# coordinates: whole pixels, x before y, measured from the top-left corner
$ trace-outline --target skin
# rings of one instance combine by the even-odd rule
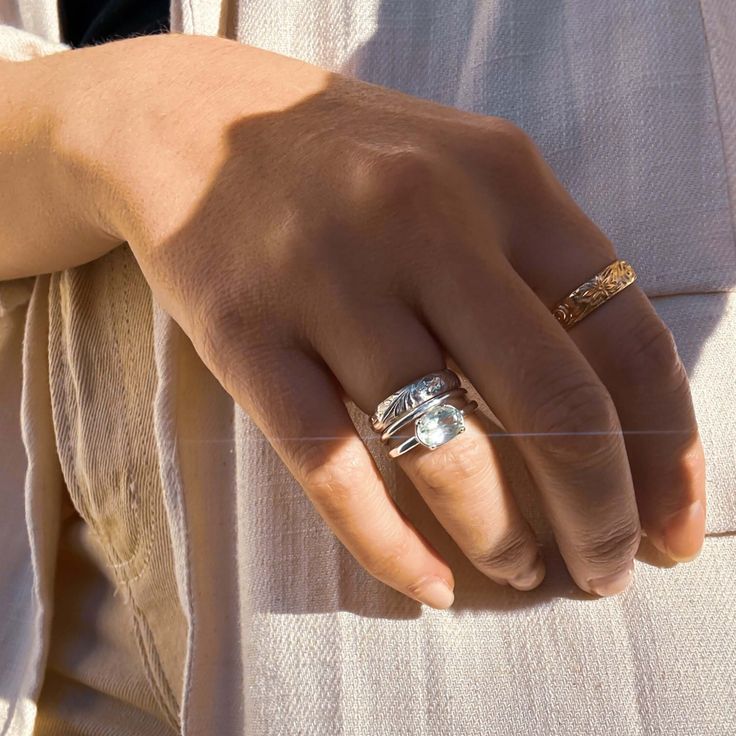
[[[228,40],[172,35],[129,39],[0,67],[0,145],[4,174],[0,187],[0,278],[12,278],[81,265],[127,240],[157,300],[183,328],[208,368],[257,423],[332,530],[369,573],[404,594],[439,608],[452,605],[453,571],[396,505],[346,410],[347,399],[369,414],[393,390],[454,360],[518,443],[571,575],[582,590],[612,596],[629,584],[642,529],[660,550],[679,562],[694,558],[703,543],[705,504],[704,459],[685,372],[671,335],[636,283],[566,333],[549,312],[559,299],[617,257],[613,245],[564,190],[530,138],[510,121],[443,106]],[[397,460],[440,521],[474,565],[494,581],[527,590],[545,577],[534,534],[520,512],[489,437],[488,421],[473,415],[464,434],[434,451],[415,450]]]

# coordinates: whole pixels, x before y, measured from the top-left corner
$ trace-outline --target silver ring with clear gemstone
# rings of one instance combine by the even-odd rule
[[[386,427],[381,436],[381,441],[386,442],[401,431],[406,425],[413,422],[423,414],[437,406],[466,396],[467,392],[463,387],[449,391],[447,391],[426,401],[400,416],[396,420]],[[456,402],[459,406],[463,406],[466,402]]]
[[[464,417],[477,409],[478,405],[475,401],[465,402],[463,406],[458,407],[453,405],[457,403],[457,399],[450,399],[437,405],[420,415],[414,422],[414,434],[389,447],[389,457],[396,458],[419,446],[433,450],[447,443],[465,431]]]
[[[444,369],[426,375],[396,391],[380,403],[370,420],[373,428],[377,432],[382,431],[401,417],[434,397],[459,388],[461,383],[459,377],[452,370]]]

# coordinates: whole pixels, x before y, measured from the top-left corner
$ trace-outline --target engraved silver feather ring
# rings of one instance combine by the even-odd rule
[[[476,411],[477,403],[466,399],[467,391],[461,387],[460,377],[448,368],[426,375],[396,391],[379,404],[370,421],[375,431],[381,432],[381,440],[388,446],[390,457],[395,458],[417,447],[423,446],[431,450],[435,449],[455,438],[465,430],[464,416]]]
[[[370,420],[374,431],[382,431],[399,417],[437,395],[459,388],[461,383],[459,377],[452,370],[444,369],[426,375],[419,379],[399,389],[380,403]]]

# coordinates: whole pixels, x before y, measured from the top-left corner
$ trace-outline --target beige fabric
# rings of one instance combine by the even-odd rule
[[[138,631],[131,623],[131,598],[116,591],[117,580],[114,569],[109,564],[109,551],[94,530],[74,509],[66,493],[63,497],[63,516],[58,549],[52,627],[49,652],[34,733],[52,736],[91,734],[98,736],[125,733],[171,736],[179,731],[170,725],[168,715],[159,705],[157,696],[145,674],[136,637]]]
[[[53,425],[49,377],[49,275],[0,283],[0,438],[3,444],[0,465],[0,535],[5,559],[0,568],[0,735],[37,734],[56,736],[111,736],[125,733],[160,736],[177,733],[182,661],[186,655],[184,622],[176,593],[169,599],[162,581],[172,581],[169,536],[153,529],[149,513],[162,517],[161,494],[147,493],[139,509],[134,502],[116,509],[146,527],[130,542],[148,551],[144,557],[108,541],[123,524],[102,514],[97,525],[86,512],[95,497],[112,506],[116,497],[107,491],[117,484],[134,493],[134,484],[127,489],[125,449],[114,451],[109,439],[110,413],[104,415],[99,437],[104,441],[92,461],[108,462],[109,474],[91,489],[81,478],[82,494],[75,483],[67,490],[57,455],[60,448],[81,449],[76,437],[59,441],[60,428]],[[16,61],[68,50],[59,40],[56,4],[0,3],[0,56]],[[126,423],[117,423],[120,443],[128,436],[153,446],[152,426],[143,434],[134,410]],[[86,382],[66,364],[50,367],[74,393],[85,390]],[[155,632],[175,667],[173,691],[152,639]],[[154,580],[136,572],[153,557],[152,569],[165,571]],[[150,461],[144,470],[156,478],[157,468]],[[72,500],[86,514],[84,519],[73,509]],[[147,623],[151,617],[158,623],[154,633]],[[139,597],[147,604],[145,613],[137,604]],[[134,390],[141,397],[145,379]],[[130,560],[115,555],[131,552]],[[35,32],[13,27],[13,22]],[[150,324],[139,326],[151,333]]]
[[[256,427],[203,367],[185,336],[153,301],[127,245],[82,268],[0,285],[0,382],[3,441],[0,528],[8,562],[0,565],[0,603],[9,613],[0,620],[0,735],[25,736],[34,730],[35,702],[41,704],[36,733],[157,734],[179,730],[185,734],[569,734],[731,734],[736,732],[736,492],[736,241],[736,99],[730,70],[736,68],[736,6],[729,0],[626,0],[606,4],[569,0],[496,0],[487,3],[410,0],[247,0],[228,8],[205,0],[172,4],[172,28],[189,33],[216,32],[433,99],[513,119],[531,132],[566,185],[639,270],[643,285],[673,332],[690,376],[709,464],[707,540],[697,562],[669,568],[643,544],[633,588],[617,598],[593,601],[571,584],[513,446],[499,443],[512,482],[545,547],[549,575],[539,590],[525,594],[493,586],[465,560],[394,466],[386,462],[358,411],[355,423],[375,451],[399,504],[451,564],[456,575],[456,605],[446,613],[421,608],[368,576],[333,537]],[[16,58],[63,49],[8,27],[0,30],[0,55]],[[109,637],[87,637],[63,586],[70,564],[80,571],[73,599],[97,598],[88,615]],[[83,703],[54,685],[59,671],[96,686]],[[0,22],[18,26],[17,6],[0,0]],[[57,604],[53,604],[53,568],[58,563]]]
[[[42,684],[51,622],[50,605],[63,480],[55,451],[50,412],[47,343],[47,302],[43,292],[43,277],[38,277],[39,297],[29,307],[27,303],[32,279],[0,285],[0,379],[2,455],[0,461],[0,536],[3,560],[0,569],[0,734],[30,734],[34,724],[35,702]]]

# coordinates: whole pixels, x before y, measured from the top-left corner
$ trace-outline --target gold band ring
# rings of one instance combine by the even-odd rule
[[[553,308],[552,314],[567,331],[597,308],[631,284],[636,280],[636,274],[632,266],[624,260],[616,260],[578,287],[562,300]]]

